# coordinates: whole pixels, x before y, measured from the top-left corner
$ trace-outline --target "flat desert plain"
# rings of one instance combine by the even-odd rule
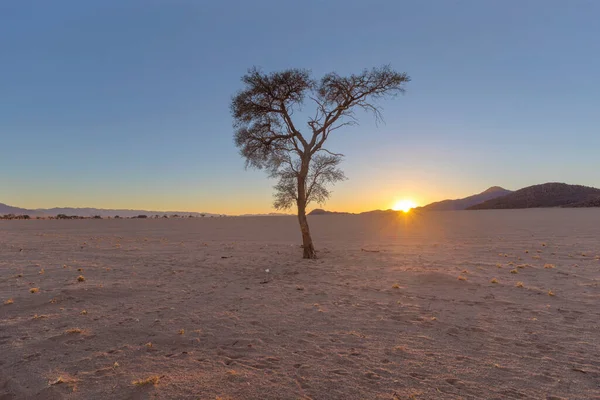
[[[320,259],[302,260],[297,220],[293,217],[245,217],[139,220],[0,221],[0,399],[383,399],[599,399],[600,391],[600,209],[541,209],[527,210],[424,213],[413,212],[397,216],[316,216],[309,219]]]

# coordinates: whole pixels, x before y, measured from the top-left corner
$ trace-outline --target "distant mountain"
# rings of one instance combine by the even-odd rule
[[[322,209],[315,209],[308,213],[308,215],[349,215],[352,213],[345,212],[341,212],[329,211]]]
[[[316,209],[307,214],[317,216],[326,215],[341,215],[364,216],[382,216],[397,215],[401,215],[405,212],[401,211],[389,209],[385,210],[375,210],[358,213],[328,211],[321,209]],[[419,212],[418,208],[410,212]]]
[[[514,209],[529,208],[552,207],[593,207],[600,206],[600,189],[578,185],[571,185],[563,183],[547,183],[543,184],[531,186],[516,191],[504,196],[495,198],[472,206],[467,209],[471,210],[498,209]]]
[[[203,215],[207,217],[216,216],[220,216],[220,214],[203,213],[193,212],[171,211],[166,212],[162,211],[134,210],[126,209],[109,209],[87,208],[71,208],[31,209],[27,209],[10,206],[0,203],[0,215],[12,214],[19,215],[42,216],[55,216],[61,214],[72,216],[89,217],[97,216],[106,217],[111,217],[118,216],[126,218],[141,215],[153,216],[158,215],[161,217],[166,215],[169,216],[177,215],[183,217],[191,215],[195,217],[200,217]]]
[[[37,212],[42,212],[46,215],[56,215],[61,214],[81,216],[86,217],[90,217],[98,215],[102,217],[112,217],[116,216],[125,217],[132,217],[140,215],[146,215],[151,216],[158,215],[161,217],[165,215],[170,216],[176,215],[185,217],[191,215],[195,217],[199,217],[203,215],[208,216],[219,216],[219,214],[202,213],[179,211],[156,211],[142,210],[120,209],[109,209],[87,208],[52,208],[50,209],[38,209]]]
[[[377,209],[379,210],[374,210],[360,213],[359,215],[378,216],[399,215],[405,214],[404,211],[398,210],[386,209],[388,210],[383,210]],[[419,209],[415,209],[411,210],[411,213],[415,213],[414,212]]]
[[[493,186],[483,192],[465,198],[452,200],[445,200],[429,204],[420,208],[421,210],[430,211],[445,211],[464,210],[470,207],[492,199],[504,196],[513,192],[498,186]]]
[[[38,215],[40,214],[33,210],[29,210],[21,208],[5,205],[7,204],[0,203],[0,215],[14,214],[17,215]]]
[[[286,213],[270,212],[272,213],[254,214],[244,214],[238,215],[236,216],[243,217],[250,217],[267,216],[271,217],[286,216],[294,216],[295,214],[290,213]]]

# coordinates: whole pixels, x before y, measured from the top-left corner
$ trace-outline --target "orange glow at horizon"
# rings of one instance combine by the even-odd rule
[[[393,210],[398,211],[408,212],[413,208],[417,207],[416,203],[411,200],[405,199],[396,202],[392,208]]]

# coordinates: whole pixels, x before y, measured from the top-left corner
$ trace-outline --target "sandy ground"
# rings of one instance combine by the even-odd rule
[[[388,399],[600,399],[600,210],[545,210],[453,212],[393,217],[320,216],[310,218],[320,260],[302,261],[296,220],[291,217],[233,218],[169,220],[0,221],[0,399]],[[135,385],[132,381],[158,376],[157,384]]]

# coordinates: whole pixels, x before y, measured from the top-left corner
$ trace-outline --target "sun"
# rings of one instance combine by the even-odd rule
[[[393,205],[393,210],[398,211],[408,212],[409,211],[417,206],[413,201],[406,199],[396,202],[394,206]]]

